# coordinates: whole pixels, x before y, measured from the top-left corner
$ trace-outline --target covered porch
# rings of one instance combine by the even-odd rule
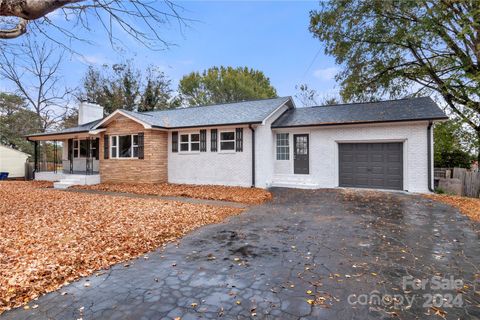
[[[34,151],[33,176],[34,180],[39,180],[59,182],[60,187],[63,186],[67,187],[74,184],[81,185],[88,185],[100,183],[99,165],[99,142],[98,133],[82,132],[71,133],[53,134],[42,134],[29,136],[28,140],[34,144]]]

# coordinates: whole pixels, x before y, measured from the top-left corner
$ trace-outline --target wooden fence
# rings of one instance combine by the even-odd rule
[[[455,168],[451,169],[443,168],[435,168],[434,173],[434,177],[439,180],[443,180],[447,182],[454,182],[460,187],[457,193],[464,196],[477,198],[480,197],[480,172],[477,170],[470,170],[462,168]],[[443,190],[448,192],[450,190]]]
[[[463,195],[469,197],[479,197],[480,187],[480,172],[476,171],[476,172],[461,168],[454,168],[453,171],[452,177],[461,181],[463,186]]]

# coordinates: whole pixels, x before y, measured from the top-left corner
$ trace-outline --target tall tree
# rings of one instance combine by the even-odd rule
[[[109,114],[120,108],[132,111],[147,111],[174,108],[178,105],[173,97],[173,91],[171,88],[171,81],[164,73],[159,71],[154,66],[149,66],[146,71],[142,71],[136,68],[130,60],[129,62],[114,64],[110,66],[106,65],[99,69],[90,67],[84,77],[79,99],[86,100],[97,103],[104,107],[105,113]],[[147,74],[143,78],[142,74]]]
[[[447,159],[455,159],[459,160],[461,164],[470,162],[473,152],[477,151],[479,146],[475,138],[475,133],[460,120],[457,118],[453,118],[453,119],[443,122],[435,124],[434,137],[434,154],[435,166],[446,167],[445,163],[451,163],[452,161]],[[461,156],[461,155],[463,155],[463,160]]]
[[[32,146],[29,142],[25,140],[24,136],[29,133],[36,132],[42,128],[42,123],[37,114],[28,109],[28,105],[23,98],[17,95],[1,92],[0,93],[0,143],[20,150],[27,153],[32,154],[33,150]]]
[[[136,110],[136,106],[139,98],[139,92],[140,72],[133,67],[131,62],[113,64],[112,66],[104,65],[100,70],[93,67],[89,68],[83,80],[83,84],[79,96],[80,100],[85,100],[97,103],[104,107],[105,114],[109,114],[120,108],[132,111]]]
[[[63,116],[67,110],[66,105],[71,91],[63,85],[60,70],[63,57],[63,51],[57,52],[55,48],[44,43],[41,44],[28,38],[24,45],[16,48],[14,53],[7,53],[0,50],[0,76],[6,80],[15,88],[15,92],[18,96],[22,97],[31,109],[41,120],[42,125],[39,129],[43,131],[53,127]]]
[[[173,98],[173,93],[171,81],[165,74],[165,73],[153,67],[149,67],[147,70],[146,82],[144,85],[140,103],[138,107],[138,111],[144,111],[161,110],[175,108],[178,106],[177,100]]]
[[[82,31],[93,32],[102,32],[106,33],[111,43],[115,47],[123,43],[121,38],[126,35],[136,40],[143,45],[152,49],[160,49],[170,44],[164,39],[159,31],[160,27],[173,19],[183,26],[186,22],[178,12],[183,8],[169,0],[157,1],[130,0],[126,1],[118,0],[39,0],[0,0],[0,39],[13,39],[29,33],[33,35],[42,35],[47,39],[59,44],[68,50],[73,50],[72,41],[79,40],[86,42],[90,42],[89,38],[83,38],[79,35]],[[55,14],[55,20],[51,16]]]
[[[202,72],[193,72],[185,76],[180,80],[179,89],[180,95],[188,105],[202,105],[216,103],[223,103],[240,101],[252,99],[272,98],[277,96],[276,89],[270,84],[270,80],[265,76],[263,72],[245,67],[222,67],[212,67]]]
[[[307,84],[301,84],[294,87],[297,91],[296,95],[295,93],[295,98],[301,103],[303,107],[317,106],[322,105],[332,105],[339,104],[341,100],[339,97],[331,96],[323,96],[319,94],[316,90],[312,88]]]
[[[476,139],[480,142],[480,98],[479,94],[480,80],[480,10],[477,1],[463,0],[459,1],[437,0],[411,1],[367,1],[363,0],[343,1],[332,0],[320,3],[321,9],[310,12],[310,31],[326,44],[325,52],[335,57],[337,63],[343,66],[343,70],[336,77],[342,86],[341,95],[346,100],[371,100],[386,96],[394,97],[419,94],[436,94],[441,96],[451,110],[475,131]],[[480,161],[480,150],[477,157]]]

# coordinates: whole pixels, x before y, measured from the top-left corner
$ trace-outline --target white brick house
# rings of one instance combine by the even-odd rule
[[[125,182],[163,182],[193,184],[214,184],[235,186],[321,188],[346,187],[357,187],[404,190],[419,192],[428,192],[432,185],[433,155],[432,122],[446,119],[445,115],[430,98],[417,98],[369,103],[351,104],[305,108],[296,108],[290,97],[279,98],[170,110],[139,113],[119,109],[107,117],[60,132],[28,136],[31,141],[48,140],[62,140],[74,149],[64,148],[65,157],[77,154],[77,158],[63,159],[77,166],[80,161],[88,162],[88,156],[81,157],[80,144],[75,139],[97,139],[95,147],[96,159],[91,159],[90,168],[95,168],[100,181],[109,181],[109,175],[114,175],[118,181],[119,172],[114,172],[115,162],[125,156],[129,161],[127,167],[124,162],[118,164],[125,173]],[[111,127],[117,126],[123,121],[119,127],[136,129],[113,136]],[[147,163],[160,170],[138,170],[137,166]],[[135,173],[134,179],[127,179],[129,168]]]

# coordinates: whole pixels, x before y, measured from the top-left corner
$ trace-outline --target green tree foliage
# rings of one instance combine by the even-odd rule
[[[439,155],[439,159],[435,163],[435,167],[442,168],[453,168],[457,167],[470,169],[472,162],[472,156],[468,153],[462,150],[455,149],[457,150],[446,151],[442,150]]]
[[[477,150],[478,146],[476,144],[475,133],[468,129],[470,128],[465,128],[465,124],[458,120],[453,119],[436,124],[434,128],[434,159],[435,167],[460,167],[469,168],[472,159],[471,152]]]
[[[277,96],[276,89],[270,84],[270,80],[265,76],[263,72],[245,67],[212,67],[202,72],[193,72],[185,76],[180,80],[179,91],[182,98],[189,106],[234,102],[255,99],[272,98]]]
[[[60,123],[60,128],[64,129],[66,128],[70,128],[78,126],[78,109],[74,109],[69,112],[65,114]]]
[[[100,69],[92,67],[89,68],[83,80],[83,85],[78,98],[97,103],[104,107],[105,114],[109,114],[118,109],[124,109],[132,111],[148,111],[172,108],[179,105],[173,97],[173,91],[171,88],[171,80],[162,72],[151,66],[144,72],[141,71],[133,66],[131,62],[121,64],[105,65]],[[146,77],[141,77],[145,72]]]
[[[26,141],[24,136],[31,133],[40,131],[42,127],[42,120],[36,113],[28,109],[28,106],[24,99],[16,95],[7,93],[0,92],[0,143],[9,146],[27,153],[32,154],[33,148],[30,142]]]
[[[332,0],[320,3],[321,9],[310,12],[310,31],[319,39],[325,43],[325,52],[335,57],[337,63],[344,67],[336,78],[341,84],[341,95],[346,100],[374,100],[385,96],[396,97],[414,94],[436,94],[441,96],[456,116],[473,129],[476,135],[476,140],[480,142],[480,55],[479,51],[480,35],[480,7],[477,1],[444,1],[436,0],[414,1],[367,1],[363,0],[341,1]],[[480,150],[477,157],[480,159]]]
[[[97,103],[103,106],[107,115],[120,108],[132,111],[136,109],[136,102],[139,96],[139,89],[140,75],[139,71],[135,70],[131,63],[130,62],[123,64],[114,64],[111,66],[104,65],[100,70],[93,67],[89,68],[83,80],[83,91],[80,95],[82,99]]]
[[[138,111],[144,111],[161,110],[179,107],[178,100],[173,98],[173,91],[171,88],[171,81],[163,72],[151,67],[147,69],[146,83],[141,96],[140,103],[138,107]]]

